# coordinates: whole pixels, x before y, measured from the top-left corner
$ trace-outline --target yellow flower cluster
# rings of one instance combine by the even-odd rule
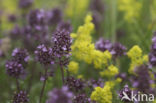
[[[89,64],[93,63],[96,69],[97,68],[102,68],[103,65],[107,65],[109,60],[110,60],[112,56],[110,52],[108,51],[102,52],[98,50],[95,49],[95,45],[92,42],[91,32],[94,30],[94,24],[90,21],[92,21],[92,17],[89,15],[88,15],[85,20],[85,24],[82,26],[80,26],[77,32],[78,33],[73,33],[72,32],[71,37],[75,39],[75,41],[71,47],[72,49],[72,55],[78,59],[79,60],[85,61],[85,62]]]
[[[129,50],[127,54],[130,59],[131,57],[131,63],[129,71],[131,74],[133,72],[135,67],[140,65],[146,62],[148,62],[148,56],[147,55],[143,55],[141,48],[137,45],[134,46]]]
[[[128,20],[126,21],[130,22],[134,19],[139,17],[139,14],[142,7],[142,5],[139,1],[135,0],[118,0],[118,9],[123,12],[124,12],[124,16],[125,20]]]
[[[70,61],[69,66],[68,64],[68,69],[70,73],[75,74],[77,74],[78,73],[79,65],[78,63],[74,61]]]
[[[67,0],[67,7],[65,11],[67,16],[71,17],[75,16],[79,16],[86,12],[87,9],[89,5],[89,1],[91,0]]]
[[[113,77],[119,73],[118,68],[113,65],[110,65],[107,70],[106,68],[104,71],[100,72],[100,75],[103,77]]]
[[[103,87],[105,88],[98,87],[97,86],[93,92],[92,92],[91,96],[91,100],[93,100],[97,102],[98,103],[112,103],[112,96],[111,87],[107,84]]]
[[[117,78],[116,80],[107,81],[106,80],[105,85],[109,85],[113,90],[115,86],[122,82],[122,79],[121,78]]]

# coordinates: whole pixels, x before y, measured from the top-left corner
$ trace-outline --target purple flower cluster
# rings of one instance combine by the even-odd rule
[[[21,64],[16,61],[14,61],[10,60],[12,61],[7,61],[5,66],[6,68],[7,74],[13,77],[18,78],[24,73],[24,69],[22,65],[23,64]]]
[[[29,101],[26,91],[21,91],[15,94],[13,99],[13,103],[28,103]]]
[[[71,48],[72,40],[70,36],[70,32],[64,29],[59,29],[58,31],[57,29],[55,33],[54,33],[52,38],[53,48],[54,55],[59,58],[64,56],[68,57],[70,54]]]
[[[31,27],[38,31],[41,31],[47,27],[47,23],[48,21],[46,16],[46,12],[45,11],[41,9],[42,10],[37,9],[35,10],[33,10],[29,13],[28,18],[28,22]]]
[[[62,13],[60,9],[56,8],[55,7],[52,11],[48,12],[48,21],[49,25],[55,25],[62,21]]]
[[[126,52],[126,47],[119,43],[115,43],[112,48],[111,53],[114,57],[119,57],[123,55],[127,55],[126,54],[125,50]]]
[[[30,58],[28,51],[25,49],[15,48],[12,53],[13,60],[18,62],[19,63],[24,64],[28,63],[28,61]]]
[[[17,25],[15,25],[15,26],[10,32],[10,37],[14,40],[16,40],[20,38],[22,33],[22,32],[21,28]]]
[[[132,86],[136,88],[137,88],[137,90],[142,92],[145,93],[150,93],[154,90],[151,88],[151,84],[155,82],[151,79],[149,72],[148,66],[146,65],[142,65],[136,68],[135,69],[136,76],[132,76],[131,83],[132,81]]]
[[[74,96],[73,103],[97,103],[93,101],[90,101],[92,100],[85,95],[87,94],[79,94],[76,96]]]
[[[96,49],[102,51],[103,52],[107,50],[110,51],[111,54],[115,57],[119,57],[123,55],[126,55],[126,47],[119,43],[116,43],[112,44],[109,40],[105,40],[102,38],[100,38],[96,43],[95,45]]]
[[[113,46],[111,42],[109,40],[105,40],[102,38],[100,38],[96,43],[95,45],[96,49],[102,51],[102,52],[107,51],[105,50],[111,51],[112,46]]]
[[[69,92],[68,87],[65,86],[60,89],[52,89],[54,90],[50,91],[48,97],[49,95],[49,99],[45,102],[48,103],[74,103],[72,102],[73,94],[72,92]]]
[[[45,65],[54,64],[54,59],[53,52],[52,48],[50,48],[46,46],[43,44],[41,45],[39,45],[36,50],[35,52],[36,58],[40,63]]]
[[[66,81],[67,86],[68,86],[71,91],[76,91],[74,92],[82,91],[84,88],[84,83],[81,79],[77,79],[73,77],[68,77]]]
[[[149,67],[151,68],[156,66],[156,32],[154,32],[154,38],[153,36],[152,41],[151,52],[149,54],[149,63],[150,63]]]
[[[132,89],[131,91],[128,85],[125,85],[123,89],[118,93],[119,98],[121,98],[121,99],[125,96],[124,93],[127,94],[127,95],[130,99],[132,91]],[[123,101],[126,102],[131,102],[125,98]]]
[[[72,31],[72,28],[70,22],[60,22],[57,27],[58,30],[63,30],[64,29],[70,32]]]
[[[26,49],[23,49],[17,48],[13,50],[12,55],[12,59],[8,61],[7,61],[5,66],[6,68],[7,74],[13,77],[18,78],[26,73],[25,72],[24,66],[26,66],[26,64],[27,64],[30,57],[29,58],[29,54]]]
[[[101,78],[97,80],[93,79],[88,80],[87,85],[91,88],[93,89],[99,86],[99,87],[103,87],[104,85],[103,80]]]
[[[26,9],[32,6],[34,0],[19,0],[19,7],[23,9]]]

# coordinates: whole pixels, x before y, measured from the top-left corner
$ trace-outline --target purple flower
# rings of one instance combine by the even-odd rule
[[[60,30],[64,29],[70,32],[72,32],[72,27],[70,23],[71,22],[60,22],[57,27],[58,30]]]
[[[84,88],[84,83],[81,79],[77,79],[73,77],[68,77],[66,81],[66,85],[68,86],[71,91],[76,91],[74,92],[82,91]]]
[[[121,78],[123,80],[121,81],[126,81],[127,79],[127,74],[125,73],[119,73],[117,76],[116,74],[116,78]]]
[[[13,77],[18,78],[23,74],[24,74],[24,69],[22,65],[23,64],[21,64],[16,61],[10,60],[12,61],[7,61],[5,67],[6,67],[6,71],[8,75]]]
[[[128,85],[125,85],[123,89],[118,93],[119,98],[121,98],[121,99],[125,96],[124,93],[127,94],[128,97],[131,98],[131,94],[132,90],[131,91]],[[122,100],[125,102],[129,102],[130,101],[126,99]]]
[[[92,100],[85,95],[87,94],[79,94],[76,96],[74,96],[73,103],[97,103],[92,101],[90,101]]]
[[[47,21],[46,12],[45,11],[41,9],[42,10],[35,9],[37,10],[33,10],[29,13],[28,17],[28,21],[29,25],[35,29],[36,30],[40,31],[44,28],[47,28],[45,26],[47,25]]]
[[[47,99],[46,103],[74,103],[72,102],[73,94],[72,93],[68,91],[68,87],[64,87],[66,86],[62,87],[62,89],[53,89],[53,90],[49,92],[48,97],[49,95],[48,101]]]
[[[149,55],[149,61],[150,65],[149,66],[150,68],[154,66],[156,66],[156,56],[151,53]]]
[[[21,36],[22,32],[21,28],[17,25],[15,25],[15,26],[10,32],[10,36],[12,39],[13,40],[19,39]]]
[[[100,25],[102,21],[102,17],[98,12],[94,11],[93,14],[93,22],[97,31],[98,30],[100,29]]]
[[[13,23],[16,22],[17,19],[16,16],[17,15],[11,14],[8,16],[8,20]]]
[[[145,93],[151,93],[152,91],[151,92],[152,89],[150,85],[152,84],[150,83],[154,83],[150,81],[153,81],[150,76],[148,66],[146,65],[142,65],[140,66],[135,68],[135,70],[136,76],[132,76],[131,82],[132,82],[133,87],[137,88],[138,91]]]
[[[126,55],[126,47],[119,43],[115,43],[115,45],[114,43],[111,51],[111,54],[115,57],[120,57],[118,56]]]
[[[54,55],[59,58],[63,57],[64,56],[68,57],[70,54],[71,48],[72,40],[70,36],[70,32],[67,30],[63,29],[59,29],[58,31],[57,29],[55,33],[54,33],[52,38],[53,48]]]
[[[43,44],[41,45],[39,45],[36,50],[35,52],[36,58],[41,64],[47,65],[54,64],[54,59],[53,52],[52,48],[50,48],[46,46]]]
[[[109,40],[105,40],[102,38],[100,38],[96,43],[95,45],[96,49],[102,51],[102,52],[107,51],[105,50],[111,51],[113,45],[112,44]]]
[[[154,32],[154,37],[153,35],[152,41],[151,52],[149,54],[149,67],[151,68],[155,66],[156,66],[156,32]]]
[[[49,25],[55,25],[62,21],[62,11],[60,9],[56,8],[55,7],[52,11],[48,12],[48,21]]]
[[[30,58],[28,51],[25,49],[15,48],[12,53],[12,55],[13,59],[19,63],[24,64],[26,64]]]
[[[28,103],[29,101],[26,91],[21,91],[15,94],[13,99],[13,103]]]
[[[102,79],[101,78],[97,80],[93,79],[90,79],[87,83],[87,85],[93,89],[94,88],[100,86],[98,87],[103,87],[104,85],[104,83]]]
[[[0,52],[0,58],[5,56],[5,55],[1,49]]]
[[[102,0],[92,0],[91,5],[91,7],[90,7],[92,11],[96,11],[100,13],[101,14],[105,13],[104,12],[104,2],[103,4]]]
[[[34,0],[19,0],[19,7],[23,9],[25,9],[31,7]]]

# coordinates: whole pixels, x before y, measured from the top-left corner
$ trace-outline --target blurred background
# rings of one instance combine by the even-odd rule
[[[95,43],[101,38],[108,40],[113,43],[119,42],[125,46],[128,50],[134,45],[139,45],[143,52],[144,55],[149,53],[152,42],[151,40],[156,29],[156,0],[28,0],[29,2],[25,2],[26,0],[0,0],[0,56],[1,54],[0,61],[0,103],[11,103],[12,94],[15,92],[16,86],[13,78],[6,76],[5,66],[5,62],[9,59],[14,48],[19,47],[26,47],[21,40],[16,38],[20,37],[18,34],[19,30],[15,27],[24,27],[27,23],[29,12],[34,9],[42,9],[53,13],[56,15],[53,19],[53,23],[49,35],[51,35],[56,27],[59,23],[59,19],[66,21],[71,23],[72,27],[72,32],[76,32],[79,26],[84,25],[84,19],[87,14],[91,14],[93,18],[93,22],[95,26],[95,30],[92,34],[93,43]],[[34,74],[35,78],[33,78],[32,88],[29,95],[30,99],[30,103],[37,103],[39,97],[38,96],[42,84],[39,80],[39,73],[43,71],[41,66],[38,62],[34,65],[33,59],[29,64],[28,69],[28,74],[32,70],[31,67],[37,69]],[[60,74],[58,69],[55,73],[56,77],[48,79],[48,83],[46,89],[46,93],[54,87],[60,87],[62,84],[57,81],[61,80]],[[119,71],[127,73],[130,65],[130,60],[126,55],[120,58],[118,65]],[[80,72],[87,78],[99,78],[95,74],[95,70],[91,70],[89,74],[87,69],[81,69]],[[28,78],[20,81],[22,88],[26,88],[29,82],[32,77],[28,75]],[[85,63],[81,62],[80,68],[92,68],[92,65],[86,65]],[[33,50],[30,50],[30,55],[31,53],[33,58]],[[27,44],[26,42],[27,47],[34,44]],[[45,101],[47,97],[45,95],[44,100]],[[38,40],[34,42],[39,42]]]

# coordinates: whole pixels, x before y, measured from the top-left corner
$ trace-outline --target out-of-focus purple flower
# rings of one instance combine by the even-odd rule
[[[127,94],[128,97],[131,98],[132,89],[131,91],[128,85],[125,85],[123,89],[118,93],[119,98],[121,98],[121,99],[125,96],[124,93]],[[122,100],[125,102],[131,102],[125,98],[125,99]]]
[[[79,94],[76,96],[74,96],[73,101],[73,103],[97,103],[92,101],[90,101],[92,100],[85,95],[87,94]]]
[[[102,17],[99,13],[94,11],[93,14],[93,22],[95,26],[95,27],[97,31],[100,27],[100,25],[102,21]]]
[[[28,51],[25,49],[15,48],[12,53],[12,55],[13,59],[19,63],[24,64],[26,64],[30,58]]]
[[[1,49],[0,52],[0,57],[4,57],[5,55]]]
[[[127,74],[125,73],[118,73],[120,74],[116,75],[116,78],[121,78],[123,80],[121,81],[125,81],[129,78],[127,78]]]
[[[154,66],[156,66],[156,56],[151,53],[149,55],[149,63],[150,63],[149,67],[152,68]]]
[[[90,79],[87,83],[87,85],[93,89],[94,88],[99,87],[97,86],[102,87],[104,86],[104,83],[102,79],[94,80],[96,79]]]
[[[13,99],[13,103],[28,103],[29,101],[26,91],[21,91],[15,94]]]
[[[114,43],[111,51],[111,54],[115,57],[120,57],[118,56],[126,55],[126,47],[119,43],[115,43],[115,45]]]
[[[82,91],[84,87],[84,83],[81,79],[77,79],[73,77],[68,77],[66,81],[66,85],[68,86],[71,91],[76,91],[74,92]]]
[[[54,64],[54,57],[52,48],[50,48],[46,46],[43,44],[41,45],[39,45],[36,50],[35,52],[36,58],[41,64],[47,65]]]
[[[44,29],[48,27],[46,26],[48,21],[47,20],[46,13],[42,8],[41,10],[35,9],[37,10],[33,10],[29,13],[28,17],[28,21],[29,25],[35,29],[36,30],[41,31],[44,27]]]
[[[10,38],[11,36],[12,40],[16,40],[20,38],[22,33],[22,32],[21,28],[17,25],[15,25],[15,26],[10,32]]]
[[[41,31],[39,31],[35,29],[29,25],[28,25],[22,29],[22,35],[23,33],[22,38],[24,45],[25,48],[30,51],[34,51],[37,45],[42,44],[42,43],[48,45],[46,44],[50,44],[50,40],[48,34],[48,30],[43,27],[43,29],[42,26],[45,26],[43,25],[41,26]]]
[[[54,55],[59,58],[63,57],[64,56],[68,57],[70,54],[71,48],[72,40],[70,36],[70,32],[68,30],[62,29],[58,29],[58,31],[57,29],[55,33],[54,33],[52,38],[53,48]]]
[[[15,23],[17,19],[16,15],[12,14],[11,13],[8,17],[8,19],[9,21],[14,23],[14,21]]]
[[[12,61],[7,61],[5,67],[6,67],[6,71],[8,75],[13,77],[18,78],[24,74],[24,69],[22,65],[23,64],[21,64],[16,61],[10,60]]]
[[[149,54],[149,67],[151,68],[156,66],[156,32],[154,32],[154,37],[153,35],[152,41],[151,52]]]
[[[62,21],[62,11],[60,9],[56,8],[55,8],[51,11],[47,13],[49,14],[47,14],[49,19],[48,20],[49,25],[55,25]]]
[[[151,85],[153,82],[151,81],[153,81],[150,76],[149,72],[148,67],[147,65],[142,65],[140,66],[135,68],[135,70],[136,76],[133,76],[131,80],[133,87],[137,88],[137,90],[142,92],[145,93],[151,93],[152,92],[151,89],[152,91]]]
[[[104,14],[104,2],[103,4],[102,0],[92,0],[91,5],[91,10],[96,11],[102,14],[103,12]]]
[[[64,29],[70,32],[72,32],[72,27],[70,23],[71,22],[60,22],[57,27],[58,30],[60,30]]]
[[[31,7],[32,5],[34,0],[19,0],[19,7],[23,9],[26,9]]]
[[[102,51],[102,52],[107,51],[105,50],[111,51],[112,47],[113,47],[112,43],[108,40],[104,40],[103,38],[100,38],[96,43],[95,45],[96,49]]]
[[[53,89],[53,90],[49,92],[48,97],[49,95],[48,101],[47,99],[46,103],[74,103],[72,102],[73,94],[73,93],[68,91],[68,87],[64,87],[66,86],[62,87],[62,89]]]

